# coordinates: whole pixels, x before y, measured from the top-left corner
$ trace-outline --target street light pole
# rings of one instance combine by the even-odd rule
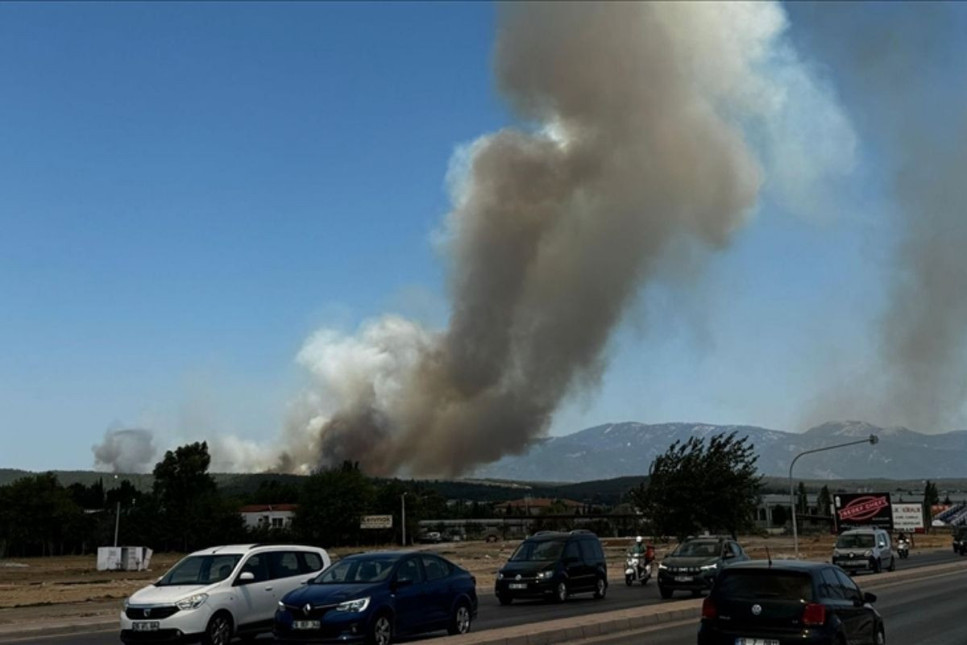
[[[879,440],[876,435],[871,434],[867,439],[860,440],[804,451],[796,455],[792,461],[789,468],[789,477],[790,505],[792,513],[792,522],[794,541],[794,547],[796,559],[799,558],[798,537],[796,515],[796,508],[794,495],[793,472],[793,468],[797,460],[801,457],[810,454],[840,448],[867,443],[874,446]]]
[[[406,545],[406,524],[405,501],[405,497],[407,493],[405,491],[401,496],[401,514],[402,536],[402,540],[404,549]]]

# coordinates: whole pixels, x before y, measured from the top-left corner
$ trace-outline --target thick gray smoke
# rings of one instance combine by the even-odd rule
[[[870,137],[877,140],[895,203],[895,219],[880,218],[893,226],[898,240],[889,253],[886,274],[886,307],[877,320],[873,336],[877,338],[876,358],[853,377],[835,385],[835,393],[823,393],[808,420],[813,422],[833,418],[863,418],[887,425],[902,424],[925,433],[945,431],[963,426],[967,399],[967,235],[967,115],[963,85],[951,86],[949,78],[962,78],[967,71],[967,63],[961,54],[960,5],[940,3],[905,5],[898,3],[876,21],[846,5],[797,7],[802,16],[825,41],[818,43],[854,94],[850,101],[855,111],[863,115]]]
[[[95,469],[116,473],[135,473],[146,472],[148,466],[153,465],[155,456],[157,452],[153,442],[153,435],[149,430],[141,429],[107,430],[101,444],[92,447],[95,459]]]
[[[765,175],[749,142],[752,136],[765,157],[782,170],[777,181],[796,193],[795,176],[809,182],[823,177],[828,160],[811,156],[810,147],[826,155],[829,146],[810,146],[801,132],[818,132],[838,143],[835,165],[851,164],[853,140],[848,124],[784,43],[785,16],[778,4],[642,3],[552,4],[522,3],[501,6],[494,70],[500,91],[529,127],[486,135],[457,152],[451,174],[453,207],[444,230],[452,311],[447,329],[434,332],[395,315],[368,322],[351,338],[323,329],[307,342],[298,357],[315,381],[293,409],[286,430],[287,450],[275,467],[293,472],[353,459],[371,474],[452,475],[525,449],[532,440],[546,432],[556,408],[567,397],[598,382],[609,335],[675,240],[686,240],[721,249],[751,213]],[[251,446],[235,445],[237,455],[252,455]]]

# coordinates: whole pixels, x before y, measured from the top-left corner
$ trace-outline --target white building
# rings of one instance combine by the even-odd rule
[[[297,505],[293,504],[279,504],[277,505],[250,505],[244,506],[240,509],[246,528],[255,530],[266,528],[274,530],[290,529]]]

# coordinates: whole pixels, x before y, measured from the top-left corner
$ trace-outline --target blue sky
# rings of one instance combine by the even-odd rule
[[[155,431],[160,449],[220,433],[271,440],[304,377],[293,358],[312,331],[324,325],[351,331],[365,319],[393,310],[441,327],[446,322],[445,267],[432,241],[449,206],[444,174],[456,146],[514,121],[495,89],[490,64],[497,17],[491,4],[177,3],[1,3],[0,10],[0,270],[0,466],[37,470],[92,467],[91,448],[109,428],[144,427]],[[613,339],[610,366],[598,391],[563,406],[551,431],[559,435],[608,420],[738,422],[798,431],[817,419],[809,407],[830,362],[864,364],[872,350],[868,328],[883,304],[882,275],[893,236],[889,225],[888,154],[876,142],[876,103],[851,94],[839,70],[828,20],[792,6],[790,32],[801,54],[836,91],[860,136],[860,158],[849,180],[830,187],[833,206],[818,217],[797,217],[765,193],[751,224],[694,277],[667,276],[647,288]],[[963,81],[954,64],[937,72]],[[864,16],[856,9],[844,16],[858,24]]]

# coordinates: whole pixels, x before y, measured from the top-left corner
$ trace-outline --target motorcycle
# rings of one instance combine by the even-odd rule
[[[626,558],[625,581],[627,586],[631,586],[636,582],[640,582],[642,586],[646,585],[652,574],[651,570],[654,557],[653,550],[649,548],[652,553],[650,558],[648,553],[643,554],[639,554],[629,551]]]
[[[905,539],[898,540],[897,549],[900,559],[907,559],[909,555],[909,541]]]

